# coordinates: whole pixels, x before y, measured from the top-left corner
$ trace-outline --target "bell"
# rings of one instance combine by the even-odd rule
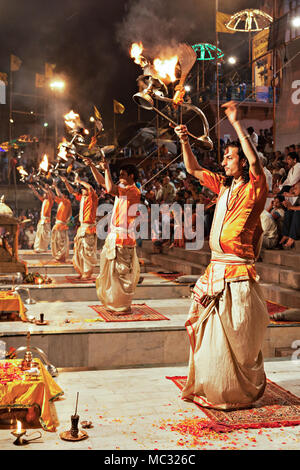
[[[198,141],[201,147],[205,150],[211,150],[213,147],[213,145],[212,141],[208,135],[203,135],[199,137],[198,136]]]
[[[152,110],[154,105],[154,102],[152,98],[148,93],[143,92],[139,92],[134,95],[133,94],[133,99],[137,105],[147,110]]]

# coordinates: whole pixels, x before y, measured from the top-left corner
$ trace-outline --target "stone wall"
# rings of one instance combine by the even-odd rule
[[[15,211],[17,206],[17,210],[40,208],[40,202],[34,195],[30,189],[22,185],[17,185],[16,188],[13,184],[9,186],[0,185],[0,196],[3,195],[5,196],[5,202],[11,209]]]

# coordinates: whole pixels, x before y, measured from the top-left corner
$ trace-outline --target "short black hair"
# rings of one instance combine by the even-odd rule
[[[274,198],[274,199],[278,199],[281,203],[285,200],[285,197],[281,194],[277,194]]]
[[[297,160],[298,162],[299,158],[297,152],[289,152],[287,156],[288,156],[294,160]]]
[[[126,164],[121,166],[120,171],[122,170],[126,171],[128,175],[133,175],[134,181],[138,181],[137,180],[139,176],[138,170],[136,166],[132,164]]]

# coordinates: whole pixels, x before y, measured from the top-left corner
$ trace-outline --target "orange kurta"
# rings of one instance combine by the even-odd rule
[[[86,233],[96,233],[96,228],[95,224],[96,220],[96,215],[98,204],[98,197],[96,192],[92,187],[88,192],[87,196],[83,196],[82,194],[75,194],[75,198],[80,202],[80,207],[79,220],[81,224],[87,224],[92,226],[86,228]]]
[[[126,186],[118,185],[118,196],[116,196],[113,212],[112,221],[112,225],[115,227],[120,228],[125,230],[125,233],[116,233],[116,245],[121,246],[135,246],[136,244],[135,235],[130,229],[136,217],[136,213],[137,207],[135,209],[133,206],[140,203],[141,194],[140,191],[135,184]],[[131,214],[130,207],[132,211]]]
[[[210,190],[219,195],[216,207],[214,220],[211,228],[210,247],[213,253],[212,236],[216,223],[218,204],[222,195],[227,190],[228,194],[223,222],[218,235],[221,252],[225,255],[232,255],[249,260],[249,264],[230,262],[226,264],[225,273],[225,280],[238,280],[255,279],[257,278],[254,261],[258,253],[259,240],[262,233],[260,221],[260,215],[264,207],[268,191],[265,175],[264,173],[255,178],[251,172],[249,173],[250,179],[248,183],[238,185],[230,194],[229,190],[223,185],[224,177],[205,169],[202,173],[202,179],[203,185],[209,188]],[[196,285],[194,293],[196,299],[203,295],[203,286],[215,281],[220,281],[216,277],[214,271],[214,264],[210,263],[205,272]],[[213,288],[208,294],[212,294]]]
[[[56,223],[54,227],[53,226],[53,230],[68,230],[68,226],[67,224],[72,214],[72,208],[70,200],[66,197],[64,196],[60,197],[56,196],[58,197],[55,197],[55,201],[58,205],[57,213],[56,218]]]

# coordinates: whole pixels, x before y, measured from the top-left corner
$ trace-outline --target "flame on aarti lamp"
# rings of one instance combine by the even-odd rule
[[[162,59],[158,58],[154,59],[153,64],[154,68],[158,74],[162,79],[168,79],[172,82],[176,81],[176,66],[178,62],[178,56],[174,56],[168,59]]]
[[[17,420],[17,430],[16,428],[17,432],[17,433],[21,433],[22,431],[22,425],[21,421]]]
[[[69,128],[74,129],[80,125],[80,118],[79,114],[77,114],[72,110],[64,116],[65,122],[65,123]]]
[[[46,154],[44,154],[44,155],[41,162],[39,166],[39,169],[45,172],[48,172],[48,166],[49,166],[48,162],[48,158]]]
[[[142,53],[144,49],[143,45],[140,41],[140,43],[133,43],[130,50],[130,54],[131,58],[133,58],[135,63],[143,67],[148,63],[146,59],[142,55]]]
[[[68,161],[67,153],[67,149],[65,143],[66,142],[65,140],[59,144],[58,148],[59,150],[57,156],[58,154],[58,157],[66,161]]]
[[[26,170],[25,170],[23,166],[18,166],[17,169],[20,175],[26,177],[24,176],[28,176],[28,174]]]

